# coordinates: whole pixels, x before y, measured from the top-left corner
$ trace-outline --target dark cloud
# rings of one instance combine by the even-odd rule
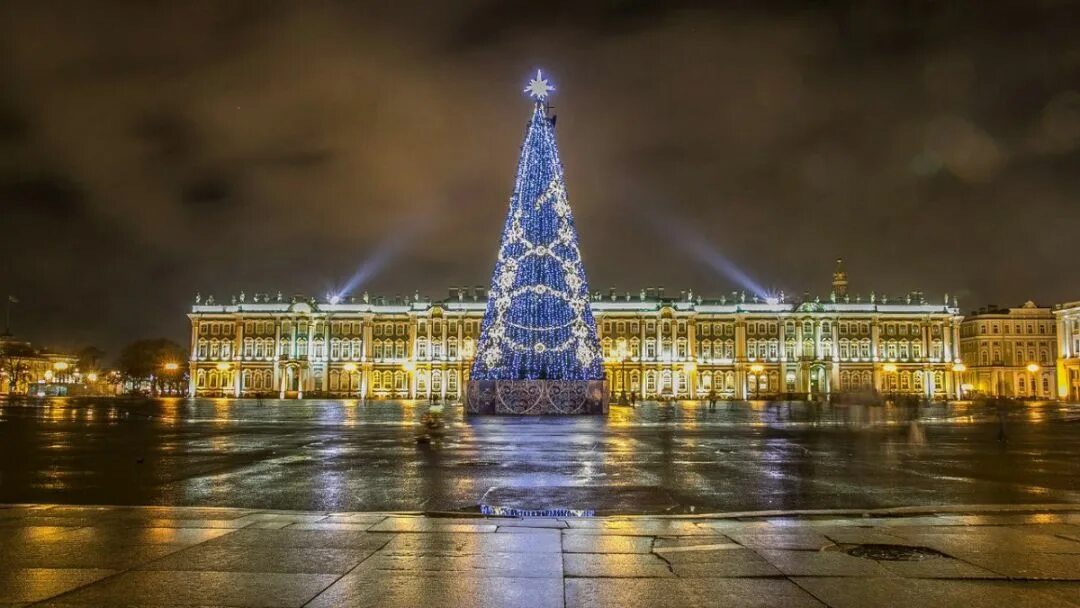
[[[592,286],[633,291],[650,284],[714,295],[741,287],[660,229],[659,215],[681,224],[758,283],[795,293],[825,290],[834,257],[846,257],[854,291],[957,293],[965,306],[1076,298],[1077,266],[1068,254],[1080,225],[1080,46],[1073,31],[1080,12],[1072,2],[663,2],[643,0],[525,3],[502,0],[454,2],[161,2],[7,2],[0,12],[0,224],[21,227],[0,243],[0,285],[20,296],[19,330],[37,340],[64,346],[94,341],[112,350],[128,338],[163,333],[182,340],[191,293],[322,292],[345,283],[373,260],[389,260],[359,287],[373,292],[442,294],[447,286],[484,284],[489,277],[529,106],[520,93],[524,78],[540,65],[554,74],[560,146]]]

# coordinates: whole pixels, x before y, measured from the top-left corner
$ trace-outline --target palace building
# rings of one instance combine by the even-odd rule
[[[955,300],[930,303],[918,291],[899,298],[871,294],[866,298],[848,295],[846,273],[838,266],[827,298],[754,298],[742,293],[706,300],[690,291],[668,296],[662,288],[647,288],[635,293],[593,293],[589,299],[599,332],[609,393],[617,400],[632,393],[641,398],[703,398],[711,392],[722,398],[748,399],[786,394],[815,395],[873,390],[935,398],[960,397],[960,317]],[[225,304],[197,297],[189,315],[191,323],[190,395],[195,396],[323,396],[369,398],[460,398],[469,375],[486,305],[484,289],[457,288],[441,301],[424,298],[315,298],[241,294]]]
[[[1041,307],[1030,301],[1019,307],[1000,309],[993,306],[981,308],[964,319],[960,331],[960,355],[966,366],[963,382],[973,394],[1000,396],[1014,398],[1029,398],[1052,399],[1055,394],[1055,362],[1057,343],[1054,316],[1050,308]]]
[[[1069,399],[1075,401],[1080,401],[1080,300],[1056,305],[1053,312],[1056,321],[1057,347],[1058,356],[1056,364],[1057,388],[1057,396],[1062,399]]]

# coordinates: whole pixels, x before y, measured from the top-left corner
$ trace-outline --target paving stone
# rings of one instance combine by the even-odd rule
[[[674,575],[668,564],[657,556],[652,554],[606,554],[584,553],[565,553],[563,557],[563,565],[565,576],[570,577],[618,577],[633,578],[656,577],[673,577]]]
[[[145,605],[223,605],[241,608],[269,608],[301,606],[338,579],[339,575],[270,573],[205,572],[167,572],[133,571],[121,574],[63,596],[56,605],[125,606],[135,601]]]
[[[1080,605],[1080,587],[1080,582],[1058,582],[1025,582],[1024,586],[1055,598],[1056,599],[1074,603]]]
[[[249,523],[261,521],[281,521],[291,523],[313,523],[325,520],[329,514],[321,513],[316,514],[302,513],[288,513],[261,512],[245,515],[237,519],[239,521]]]
[[[427,533],[425,534],[397,534],[383,549],[383,553],[465,554],[488,553],[561,553],[560,539],[556,536],[533,534],[479,534],[445,533]]]
[[[417,518],[388,518],[371,526],[368,531],[377,532],[433,532],[442,531],[446,532],[479,533],[493,533],[498,526],[493,523],[480,523],[484,520],[474,520],[467,522],[441,521],[437,519]]]
[[[727,545],[737,545],[729,537],[721,535],[713,536],[692,536],[670,537],[661,536],[655,538],[653,545],[654,549],[682,548],[706,546]]]
[[[73,531],[73,528],[52,526],[31,526],[27,527],[14,527],[0,528],[0,547],[8,543],[33,542],[55,542],[63,540],[65,536]]]
[[[596,535],[565,535],[562,540],[563,551],[569,553],[650,553],[654,542],[653,537],[643,536]]]
[[[727,607],[750,608],[823,608],[823,604],[791,582],[777,579],[726,578],[668,579],[624,579],[578,578],[566,580],[566,608],[670,608],[676,606],[683,608],[712,608]]]
[[[73,569],[30,568],[26,569],[0,569],[0,602],[7,603],[40,601],[77,588],[116,573],[112,570],[94,569]]]
[[[344,574],[374,553],[375,549],[339,549],[304,547],[218,545],[205,544],[191,547],[139,566],[139,570],[177,571],[269,572],[325,574]]]
[[[374,524],[370,523],[353,523],[331,522],[317,522],[313,523],[299,523],[289,524],[285,527],[294,530],[334,530],[357,531],[366,531]]]
[[[760,555],[784,574],[790,576],[842,576],[853,577],[888,576],[889,572],[885,570],[875,561],[851,556],[839,551],[798,551],[757,549]]]
[[[697,535],[709,536],[717,534],[714,528],[700,526],[693,522],[678,520],[650,520],[616,521],[604,520],[598,525],[593,525],[592,520],[577,520],[571,519],[566,522],[570,525],[566,533],[581,534],[607,534],[633,536],[674,536]],[[587,521],[590,525],[582,525]]]
[[[27,517],[19,518],[0,519],[0,528],[4,528],[34,526],[41,526],[46,527],[50,526],[75,528],[98,525],[102,523],[100,519],[90,518],[91,517],[81,518],[53,517],[44,516],[31,516]]]
[[[393,536],[388,534],[375,534],[359,531],[327,530],[303,530],[288,528],[275,530],[255,529],[247,527],[208,542],[220,545],[251,546],[275,546],[374,549],[382,548]]]
[[[547,535],[556,538],[560,538],[562,533],[561,529],[553,528],[539,528],[517,527],[513,526],[507,527],[503,526],[499,526],[496,531],[497,534],[536,534]]]
[[[367,523],[374,524],[386,519],[387,515],[369,513],[355,512],[353,513],[331,513],[324,521],[330,523],[336,522],[339,523]]]
[[[671,563],[675,574],[680,577],[780,577],[782,573],[755,552],[748,549],[741,548],[733,550],[692,552],[683,552],[671,554],[660,554]]]
[[[834,529],[822,530],[823,534],[831,541],[838,544],[904,544],[904,538],[898,535],[897,528],[893,528],[886,530],[878,528],[849,528],[847,529]]]
[[[1004,578],[999,574],[973,565],[960,560],[944,557],[937,557],[914,561],[889,561],[881,560],[876,563],[889,572],[898,576],[913,578],[968,579],[991,578]]]
[[[960,606],[967,608],[1075,608],[1075,604],[1022,583],[991,580],[972,581],[889,578],[860,579],[840,578],[794,578],[795,583],[833,608],[954,608]]]
[[[195,544],[230,534],[234,530],[226,529],[196,528],[121,528],[100,526],[82,528],[68,532],[64,537],[65,542],[105,543],[112,545],[175,544]]]
[[[1063,553],[1080,554],[1080,542],[1056,536],[1041,534],[1031,534],[1005,529],[991,531],[973,531],[968,534],[920,534],[904,535],[903,540],[909,543],[932,548],[950,555],[963,552],[1012,553]],[[1080,556],[1073,558],[1080,562]]]
[[[568,528],[569,524],[564,520],[548,518],[531,518],[527,519],[495,519],[485,520],[485,523],[495,523],[500,529],[512,527],[521,528],[540,528],[563,529]]]
[[[1072,554],[1026,553],[1010,553],[958,552],[954,556],[966,562],[1011,578],[1022,579],[1047,579],[1080,581],[1080,555]]]
[[[805,532],[789,531],[782,533],[728,533],[731,540],[741,545],[754,548],[800,550],[819,550],[834,544],[828,537],[816,532]]]
[[[375,577],[358,574],[348,574],[305,606],[309,608],[334,608],[345,606],[352,608],[413,608],[431,606],[439,608],[561,608],[563,604],[563,584],[560,578],[514,578],[473,576],[456,573],[425,577],[403,576],[381,573]]]
[[[160,544],[146,545],[121,545],[79,542],[72,543],[60,542],[39,543],[5,544],[0,551],[0,568],[67,568],[124,570],[183,549],[191,545]]]
[[[512,578],[555,577],[560,579],[563,574],[561,556],[556,553],[540,553],[534,554],[486,552],[482,554],[448,555],[387,553],[379,552],[368,558],[353,572],[359,574],[365,573],[374,576],[390,573],[422,576],[452,572],[475,576],[492,576]]]

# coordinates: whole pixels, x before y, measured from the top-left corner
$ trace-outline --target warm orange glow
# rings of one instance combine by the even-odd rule
[[[897,368],[896,364],[891,363],[887,363],[883,366],[883,370],[888,373],[892,373],[896,372],[898,368]]]
[[[1030,373],[1035,373],[1039,371],[1040,370],[1040,366],[1036,363],[1032,362],[1027,365],[1026,368]]]
[[[962,363],[955,363],[952,368],[952,371],[960,373],[964,372],[968,369],[965,367],[967,366]]]
[[[228,370],[229,368],[229,364],[223,362],[216,365],[216,369],[223,371]]]
[[[167,371],[177,371],[179,368],[179,364],[175,362],[166,362],[163,367]],[[220,366],[219,369],[223,369]]]
[[[56,362],[53,367],[57,370],[62,371],[68,369],[69,365],[68,363],[64,362]]]
[[[96,382],[98,378],[97,374],[95,373],[88,373],[86,376],[86,380],[91,383]]]
[[[756,374],[761,372],[764,370],[764,366],[760,364],[753,364],[750,368],[751,371]]]
[[[343,370],[350,372],[354,372],[357,371],[358,367],[356,363],[348,362],[342,366]]]

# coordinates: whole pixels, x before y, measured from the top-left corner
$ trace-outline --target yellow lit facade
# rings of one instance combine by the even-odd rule
[[[33,348],[30,343],[18,340],[11,336],[3,335],[0,339],[0,393],[7,393],[39,396],[67,394],[68,386],[78,383],[82,380],[80,372],[77,368],[77,358],[70,355]]]
[[[967,369],[962,375],[964,383],[971,385],[972,394],[1000,396],[1015,398],[1030,398],[1053,399],[1056,395],[1055,364],[1057,344],[1054,316],[1050,308],[1040,307],[1029,301],[1019,307],[1006,309],[982,309],[965,318],[961,325],[960,353]]]
[[[883,297],[853,298],[835,287],[827,301],[805,297],[802,302],[758,301],[739,294],[707,301],[690,293],[666,298],[662,289],[647,289],[635,294],[595,294],[591,303],[604,353],[609,389],[614,400],[633,393],[639,398],[703,398],[712,390],[720,397],[743,399],[785,394],[816,395],[869,390],[956,399],[960,385],[957,371],[960,317],[954,304],[930,304],[917,292],[898,301]],[[459,398],[468,378],[486,304],[482,290],[461,290],[438,302],[416,297],[393,302],[380,298],[340,301],[256,296],[249,301],[242,295],[228,304],[197,301],[191,311],[191,395],[304,397],[321,395],[378,398]]]
[[[1055,319],[1057,339],[1057,351],[1058,355],[1056,363],[1057,393],[1058,398],[1080,401],[1080,301],[1074,301],[1056,306],[1053,312]]]

